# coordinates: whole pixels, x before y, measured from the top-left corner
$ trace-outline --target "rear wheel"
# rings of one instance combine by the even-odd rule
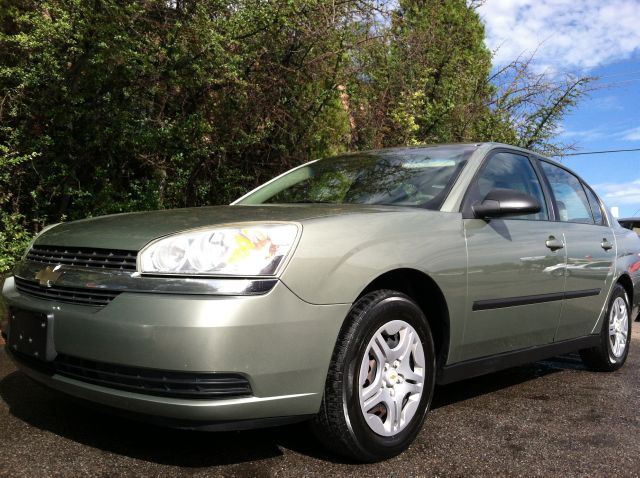
[[[600,342],[598,346],[580,351],[583,362],[591,369],[599,371],[614,371],[620,368],[625,362],[628,355],[631,335],[631,310],[625,289],[619,284],[615,284],[609,304],[607,314],[604,320],[600,335]]]
[[[355,304],[345,322],[337,341],[328,375],[321,409],[314,422],[314,429],[318,438],[334,451],[360,461],[375,461],[396,455],[408,447],[420,430],[433,394],[435,379],[435,354],[432,336],[427,321],[419,307],[408,296],[389,290],[381,290],[366,295]]]

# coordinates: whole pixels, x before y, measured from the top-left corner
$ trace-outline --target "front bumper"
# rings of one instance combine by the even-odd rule
[[[102,308],[56,302],[19,293],[12,278],[7,278],[3,288],[3,297],[8,307],[53,315],[54,347],[57,353],[103,363],[179,372],[216,372],[242,374],[250,381],[252,396],[217,399],[190,399],[156,396],[110,388],[55,374],[48,375],[18,360],[17,365],[33,379],[67,394],[105,406],[143,415],[198,422],[223,422],[315,414],[319,408],[329,363],[338,333],[350,304],[313,305],[301,300],[279,281],[268,294],[256,296],[183,295],[123,292]]]

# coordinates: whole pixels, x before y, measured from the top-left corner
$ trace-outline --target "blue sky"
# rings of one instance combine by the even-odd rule
[[[479,10],[487,28],[487,44],[494,53],[494,67],[509,61],[520,55],[535,52],[536,68],[554,75],[569,73],[601,77],[594,84],[597,88],[566,117],[559,133],[561,142],[575,144],[578,152],[640,148],[640,0],[486,0]],[[610,207],[620,207],[620,216],[640,215],[640,151],[636,152],[565,157],[562,162],[572,168],[594,187]]]

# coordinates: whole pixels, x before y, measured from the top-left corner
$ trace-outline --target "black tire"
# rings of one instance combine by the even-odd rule
[[[631,310],[626,292],[620,284],[616,284],[612,292],[600,333],[600,343],[595,347],[581,350],[580,355],[584,363],[592,370],[597,371],[611,372],[619,369],[625,362],[627,358],[629,350],[631,338]],[[627,313],[627,331],[626,344],[623,353],[618,357],[614,354],[609,335],[609,322],[615,302],[621,298],[624,302]]]
[[[379,290],[365,295],[355,303],[347,317],[338,337],[329,369],[320,411],[311,425],[319,440],[328,448],[336,453],[361,462],[374,462],[394,456],[402,452],[412,443],[422,426],[432,399],[435,380],[436,365],[433,339],[427,320],[419,307],[406,295],[390,290]],[[420,398],[414,415],[398,433],[392,436],[383,436],[374,432],[367,424],[361,410],[359,395],[359,371],[370,340],[379,328],[395,320],[401,320],[412,326],[422,343],[424,354],[424,381]]]

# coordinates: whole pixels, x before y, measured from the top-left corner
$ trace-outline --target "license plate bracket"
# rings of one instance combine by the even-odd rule
[[[36,359],[44,361],[53,361],[57,355],[54,348],[53,337],[53,314],[48,314],[20,309],[11,308],[9,316],[9,325],[7,345],[14,352]]]

